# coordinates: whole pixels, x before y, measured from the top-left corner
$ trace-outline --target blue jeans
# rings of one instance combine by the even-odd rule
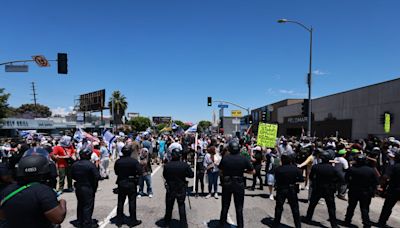
[[[142,195],[145,193],[143,192],[144,186],[144,182],[146,182],[147,189],[147,193],[148,195],[153,194],[151,184],[151,176],[149,173],[148,175],[142,176],[139,178],[139,194]]]
[[[210,195],[212,192],[212,188],[214,185],[214,192],[212,193],[217,193],[218,183],[219,172],[209,172],[207,173],[208,177],[208,188]]]

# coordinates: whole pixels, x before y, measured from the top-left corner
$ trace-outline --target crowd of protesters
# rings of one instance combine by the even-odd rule
[[[354,163],[355,157],[359,154],[365,154],[367,158],[367,163],[374,171],[379,182],[376,189],[375,194],[384,197],[386,196],[391,170],[396,161],[396,156],[399,152],[400,142],[393,137],[381,139],[377,137],[371,137],[361,140],[349,140],[332,137],[327,138],[289,137],[278,137],[275,148],[266,148],[258,145],[256,137],[245,134],[241,139],[230,136],[214,135],[201,135],[196,143],[194,134],[186,135],[170,135],[166,134],[154,135],[147,133],[127,136],[118,136],[116,140],[109,142],[95,135],[91,140],[76,140],[73,135],[66,135],[58,138],[36,135],[27,138],[7,139],[0,139],[0,153],[2,164],[11,172],[1,172],[1,186],[11,182],[15,174],[15,168],[21,158],[32,148],[43,148],[48,152],[50,160],[56,168],[51,183],[52,187],[60,193],[74,191],[73,182],[70,169],[72,164],[79,159],[79,151],[84,143],[89,143],[93,148],[93,152],[89,160],[97,166],[102,180],[109,178],[109,164],[120,157],[123,146],[129,145],[133,152],[131,157],[139,161],[143,173],[139,180],[139,192],[138,197],[148,196],[153,198],[153,193],[151,176],[153,164],[162,164],[168,162],[171,158],[171,150],[178,149],[182,151],[182,160],[195,166],[196,180],[195,196],[202,196],[206,199],[213,198],[218,199],[218,193],[219,179],[222,174],[218,167],[224,156],[229,153],[227,146],[231,140],[238,140],[241,148],[240,153],[253,164],[255,171],[251,183],[247,188],[250,191],[254,191],[257,185],[261,191],[267,186],[270,200],[274,200],[275,171],[281,164],[281,156],[288,153],[294,157],[294,162],[304,175],[306,181],[300,186],[300,190],[309,190],[310,186],[309,176],[313,166],[320,163],[319,153],[327,150],[334,151],[335,157],[330,162],[343,177],[343,181],[337,184],[337,197],[342,200],[347,200],[346,196],[349,184],[345,181],[345,174]],[[205,193],[205,179],[208,184]]]

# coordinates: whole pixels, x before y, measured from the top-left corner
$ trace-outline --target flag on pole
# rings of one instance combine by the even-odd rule
[[[23,138],[26,138],[31,135],[31,132],[27,131],[18,131],[19,136]]]
[[[103,140],[107,143],[109,151],[110,150],[112,149],[112,144],[116,139],[115,135],[111,133],[108,129],[104,129],[102,133],[103,135]]]
[[[198,132],[197,131],[198,124],[196,124],[192,126],[185,131],[185,134],[194,133]]]

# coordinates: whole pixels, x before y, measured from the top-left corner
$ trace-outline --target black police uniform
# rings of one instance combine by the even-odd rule
[[[75,191],[77,199],[77,218],[78,222],[81,227],[92,227],[92,216],[94,208],[95,194],[97,190],[98,184],[98,180],[100,179],[100,175],[98,170],[94,164],[88,160],[80,160],[71,165],[71,176],[75,181]]]
[[[222,183],[222,207],[220,217],[220,226],[222,226],[226,223],[227,215],[231,201],[231,198],[233,194],[235,206],[237,221],[237,227],[241,228],[244,226],[243,219],[243,210],[245,187],[243,173],[247,171],[253,171],[253,167],[249,160],[244,157],[239,155],[239,153],[235,154],[231,153],[223,157],[218,167],[222,170],[223,174]]]
[[[307,212],[306,221],[311,221],[315,208],[321,198],[324,198],[328,209],[329,216],[330,222],[332,227],[337,227],[336,215],[335,198],[335,193],[337,184],[345,180],[341,174],[329,163],[321,163],[313,166],[310,173],[310,178],[312,181],[312,189],[310,201],[309,206]]]
[[[357,164],[347,170],[346,177],[346,181],[348,184],[349,189],[348,196],[348,200],[349,204],[347,210],[345,218],[346,223],[350,224],[356,207],[358,202],[360,203],[360,208],[364,227],[368,227],[371,226],[369,216],[369,207],[371,202],[371,198],[374,196],[376,188],[378,184],[378,180],[374,170],[370,167],[366,165],[357,165]]]
[[[172,212],[174,203],[176,198],[178,204],[180,219],[181,224],[187,227],[187,223],[185,207],[185,201],[187,188],[186,183],[186,178],[194,178],[194,173],[190,167],[187,163],[175,160],[173,160],[164,165],[163,175],[165,179],[166,183],[166,211],[164,219],[167,226],[169,224],[172,218]]]
[[[124,156],[119,159],[115,162],[114,168],[115,172],[118,177],[116,182],[118,186],[118,195],[117,216],[118,220],[116,225],[122,225],[124,216],[123,210],[126,197],[128,197],[130,218],[130,222],[133,226],[141,222],[137,220],[136,211],[136,201],[137,191],[138,177],[142,175],[143,171],[138,161],[130,156]]]
[[[58,205],[57,195],[55,191],[46,185],[38,183],[20,192],[2,205],[1,209],[5,215],[6,219],[8,223],[8,227],[15,228],[23,227],[36,228],[50,228],[54,226],[51,223],[45,216],[45,212],[49,211],[57,207]],[[0,195],[1,199],[2,199],[12,192],[16,190],[22,186],[17,184],[11,184],[4,189]]]
[[[291,165],[284,165],[276,168],[275,173],[276,198],[275,217],[273,227],[280,227],[280,222],[283,210],[283,206],[287,198],[291,208],[293,216],[295,227],[297,228],[301,227],[300,214],[299,210],[298,197],[297,195],[298,191],[298,186],[296,183],[305,181],[300,169],[297,168],[297,166],[289,164]]]
[[[390,180],[389,179],[389,184],[387,192],[387,195],[383,206],[379,220],[379,224],[383,227],[385,226],[392,212],[393,207],[395,206],[398,201],[400,201],[400,162],[399,162],[389,168],[387,174]]]

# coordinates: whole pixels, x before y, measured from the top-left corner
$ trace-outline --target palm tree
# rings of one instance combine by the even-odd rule
[[[123,95],[122,95],[120,91],[114,91],[112,94],[112,95],[109,100],[108,105],[110,109],[110,113],[112,116],[114,112],[114,118],[115,124],[122,124],[122,118],[125,114],[126,108],[127,110],[128,102],[126,101],[126,97]]]

